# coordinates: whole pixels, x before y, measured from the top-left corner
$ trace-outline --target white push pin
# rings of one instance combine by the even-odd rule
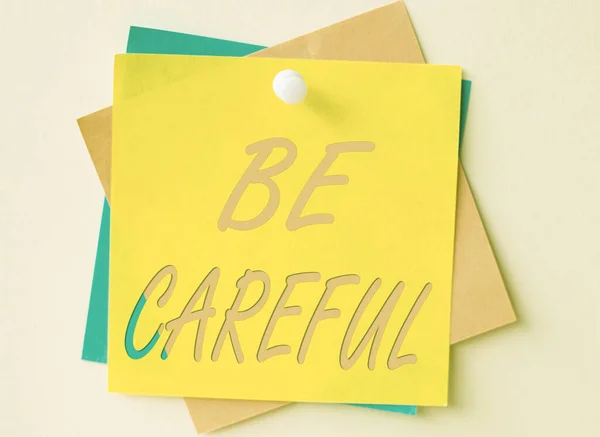
[[[276,75],[273,81],[273,89],[276,96],[284,102],[288,104],[297,104],[303,101],[307,93],[307,88],[303,78],[297,71],[287,69],[280,72]]]

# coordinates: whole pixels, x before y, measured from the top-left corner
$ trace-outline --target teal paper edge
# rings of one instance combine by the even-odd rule
[[[266,48],[262,46],[227,40],[148,28],[131,26],[128,39],[127,49],[127,53],[134,54],[164,54],[210,56],[242,57]]]
[[[103,207],[95,263],[88,311],[82,356],[84,360],[103,363],[107,362],[108,311],[109,269],[110,216],[110,205],[105,197]]]
[[[465,127],[467,119],[468,108],[470,99],[471,90],[472,82],[468,80],[462,80],[461,87],[461,105],[460,110],[459,133],[459,153],[461,144],[462,145]]]
[[[127,53],[150,54],[168,54],[242,57],[267,47],[213,38],[147,28],[131,26],[127,46]],[[105,198],[104,203],[96,258],[83,348],[82,359],[102,363],[107,363],[108,323],[108,277],[110,229],[110,206]],[[399,405],[350,404],[361,407],[416,416],[417,406]],[[460,141],[462,141],[472,82],[463,80],[461,90]]]

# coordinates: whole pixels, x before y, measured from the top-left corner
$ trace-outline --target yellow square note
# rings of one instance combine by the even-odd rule
[[[109,391],[139,394],[237,399],[394,404],[445,405],[447,401],[450,311],[456,189],[461,71],[459,67],[385,63],[148,55],[116,56],[113,122],[111,254],[110,258]],[[309,90],[304,102],[290,106],[273,95],[273,76],[287,68],[301,73]]]

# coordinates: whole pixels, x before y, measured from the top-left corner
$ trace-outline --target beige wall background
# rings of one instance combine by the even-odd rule
[[[337,405],[295,405],[219,432],[219,436],[485,436],[600,436],[600,297],[600,3],[594,0],[572,2],[540,0],[487,2],[471,0],[405,0],[429,63],[462,64],[473,86],[462,159],[520,317],[521,323],[452,347],[451,406],[445,409],[426,409],[416,418]],[[80,361],[80,356],[98,233],[103,193],[74,119],[111,104],[112,56],[125,50],[128,27],[133,24],[271,45],[388,3],[380,0],[156,0],[0,1],[0,307],[0,436],[15,437],[194,436],[193,427],[182,399],[138,398],[106,393],[106,367]]]

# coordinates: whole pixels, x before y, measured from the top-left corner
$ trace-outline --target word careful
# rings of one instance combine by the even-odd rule
[[[178,317],[160,324],[151,338],[141,350],[134,346],[134,336],[138,320],[147,302],[164,278],[168,278],[168,284],[156,302],[159,308],[165,307],[174,292],[177,281],[177,269],[169,264],[158,271],[145,288],[133,310],[125,333],[125,349],[131,359],[141,359],[154,348],[163,334],[168,335],[161,354],[162,359],[166,360],[185,324],[198,323],[194,349],[194,360],[201,362],[206,329],[210,319],[216,315],[216,309],[211,305],[219,280],[221,270],[217,267],[213,268],[202,281],[185,306]],[[243,364],[245,357],[237,332],[237,324],[252,317],[262,310],[272,290],[270,279],[266,272],[258,270],[247,270],[236,282],[237,292],[230,307],[225,312],[225,317],[214,343],[211,354],[212,361],[218,360],[227,339],[230,339],[237,362]],[[405,287],[404,281],[397,283],[374,318],[354,351],[350,352],[350,344],[360,321],[368,305],[381,286],[382,280],[377,278],[369,286],[359,303],[350,321],[340,347],[339,362],[342,369],[346,370],[351,368],[371,343],[368,359],[368,369],[374,370],[379,349],[387,324]],[[279,355],[292,354],[290,345],[268,345],[280,318],[302,314],[301,306],[287,306],[287,302],[297,285],[303,283],[320,283],[321,275],[315,271],[290,274],[266,325],[260,342],[254,348],[257,361],[262,362]],[[360,284],[360,277],[355,274],[347,274],[327,279],[322,294],[306,328],[295,358],[300,365],[304,363],[316,328],[322,320],[340,318],[340,309],[327,307],[328,302],[334,292],[340,287]],[[418,357],[413,354],[398,356],[402,344],[414,320],[432,289],[432,284],[427,282],[416,299],[397,334],[388,356],[387,366],[391,371],[403,365],[416,363]],[[240,309],[248,288],[255,281],[263,287],[260,297],[244,311]],[[204,295],[201,309],[193,309]]]

